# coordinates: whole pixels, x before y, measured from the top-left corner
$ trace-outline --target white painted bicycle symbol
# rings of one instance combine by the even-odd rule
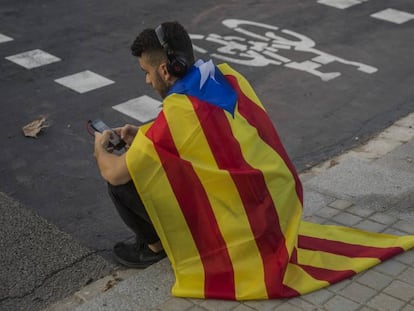
[[[341,76],[341,72],[323,72],[318,70],[324,65],[336,62],[355,67],[359,71],[369,74],[377,72],[377,68],[359,62],[347,60],[319,50],[315,48],[315,41],[305,35],[286,29],[279,30],[279,28],[271,25],[251,21],[235,19],[227,19],[222,21],[223,25],[242,35],[226,35],[224,36],[212,33],[207,35],[194,34],[190,34],[193,44],[194,50],[205,55],[209,51],[193,43],[197,40],[203,40],[215,43],[219,45],[216,51],[210,54],[210,56],[225,61],[250,66],[282,65],[286,67],[306,72],[317,76],[323,81],[328,81]],[[314,56],[307,60],[301,61],[295,61],[280,54],[294,54],[293,51],[313,54]],[[256,27],[257,33],[253,31]],[[280,33],[284,35],[283,38]]]

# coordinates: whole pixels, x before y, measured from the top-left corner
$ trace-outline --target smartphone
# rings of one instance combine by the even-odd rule
[[[110,139],[110,147],[112,147],[117,150],[120,150],[124,148],[126,144],[120,137],[116,132],[114,132],[112,128],[111,128],[107,125],[100,119],[96,119],[94,120],[89,120],[88,123],[91,128],[101,133],[105,130],[108,130],[112,132],[112,136]]]

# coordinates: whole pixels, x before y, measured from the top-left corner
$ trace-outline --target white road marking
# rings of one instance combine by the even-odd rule
[[[90,71],[86,69],[86,71],[81,72],[54,80],[56,82],[75,91],[79,93],[83,93],[97,89],[114,83],[114,81],[108,79],[100,75]]]
[[[346,9],[355,5],[362,4],[360,3],[364,2],[368,0],[318,0],[317,3],[318,3],[333,7],[340,9]]]
[[[371,17],[379,19],[398,24],[402,24],[411,20],[414,19],[414,14],[390,8],[384,10],[370,15]]]
[[[306,72],[314,75],[326,82],[341,76],[341,72],[325,72],[324,65],[329,63],[336,62],[355,67],[359,71],[369,74],[376,73],[378,69],[369,65],[335,56],[317,49],[315,40],[303,34],[287,29],[281,29],[275,26],[247,20],[229,19],[225,19],[221,23],[234,31],[239,35],[221,35],[214,33],[206,35],[190,34],[190,37],[193,41],[193,48],[198,52],[203,53],[209,53],[209,56],[219,59],[223,61],[235,63],[247,66],[256,66],[281,65],[289,68]],[[194,44],[196,40],[216,44],[216,51],[210,52],[204,48]],[[303,52],[306,58],[311,54],[311,59],[305,59],[297,60],[298,52]],[[289,59],[290,53],[293,59]]]
[[[162,102],[154,99],[146,95],[144,95],[137,98],[132,99],[120,104],[113,106],[112,108],[139,121],[145,123],[152,120],[156,118],[159,113],[162,109]]]
[[[11,41],[14,39],[12,38],[7,36],[0,33],[0,43]]]
[[[8,60],[28,69],[30,69],[50,64],[56,62],[60,61],[61,59],[55,56],[43,51],[39,49],[28,51],[18,54],[5,57]]]

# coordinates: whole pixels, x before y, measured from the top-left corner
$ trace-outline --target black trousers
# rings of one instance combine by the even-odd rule
[[[148,244],[152,244],[159,241],[159,238],[146,211],[144,206],[137,192],[132,180],[124,185],[115,186],[108,183],[108,192],[120,216],[124,222],[137,236],[137,241],[142,241]]]

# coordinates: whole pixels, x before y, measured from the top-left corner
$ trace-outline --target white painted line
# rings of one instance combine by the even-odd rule
[[[102,76],[88,70],[81,72],[54,80],[56,82],[75,91],[79,93],[83,93],[97,89],[114,83],[114,81],[108,79]]]
[[[355,5],[357,5],[363,2],[365,0],[318,0],[317,3],[333,7],[340,9],[346,9]]]
[[[11,41],[14,39],[12,38],[7,36],[0,33],[0,43]]]
[[[145,123],[152,120],[156,118],[162,108],[162,102],[161,102],[150,97],[145,95],[132,99],[120,104],[113,106],[112,108],[139,121]]]
[[[402,24],[410,20],[414,19],[414,14],[390,8],[384,10],[370,15],[371,17],[379,19],[398,24]]]
[[[336,78],[340,76],[342,74],[338,72],[332,72],[326,73],[315,70],[322,66],[320,64],[310,61],[305,61],[301,62],[291,62],[287,64],[285,64],[286,67],[294,69],[308,72],[317,76],[321,78],[322,81],[328,81]]]
[[[6,59],[26,68],[30,69],[46,65],[52,63],[60,61],[61,59],[39,49],[28,51],[18,54],[5,57]]]

